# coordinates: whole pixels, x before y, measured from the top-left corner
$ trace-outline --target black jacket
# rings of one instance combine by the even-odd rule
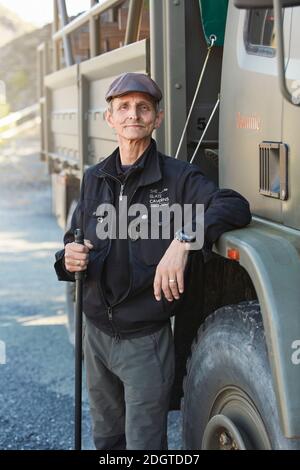
[[[116,205],[113,183],[118,186],[116,175],[116,160],[118,153],[118,148],[113,154],[103,161],[91,167],[85,172],[82,183],[80,199],[73,215],[70,229],[64,235],[64,244],[74,241],[74,231],[78,226],[83,230],[84,238],[90,240],[94,246],[90,253],[88,266],[84,284],[83,310],[86,315],[99,329],[112,336],[117,335],[124,338],[143,336],[159,329],[175,312],[180,300],[169,302],[162,296],[161,302],[155,299],[153,291],[153,283],[156,267],[174,237],[167,239],[157,239],[129,238],[127,243],[129,258],[128,288],[116,305],[109,305],[105,292],[103,276],[105,261],[109,256],[111,245],[111,239],[99,239],[96,234],[96,227],[100,222],[98,207],[103,202]],[[219,189],[200,172],[197,166],[163,155],[157,151],[155,142],[152,141],[148,155],[138,161],[131,179],[131,190],[128,204],[141,203],[150,208],[152,202],[175,204],[204,204],[205,208],[204,224],[205,230],[205,248],[209,249],[223,232],[245,226],[251,219],[248,202],[237,192],[227,189]],[[59,280],[74,281],[74,274],[67,271],[64,266],[64,249],[56,253],[55,269]],[[120,191],[125,193],[126,181],[122,188],[120,182]],[[171,235],[173,233],[171,220]]]

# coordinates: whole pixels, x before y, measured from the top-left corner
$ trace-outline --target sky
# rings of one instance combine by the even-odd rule
[[[32,23],[36,26],[41,26],[46,23],[52,22],[53,16],[53,0],[0,0],[0,5],[4,6],[18,14],[21,18],[28,22]],[[90,5],[90,0],[66,0],[67,10],[69,15],[73,15],[82,11],[86,10]]]

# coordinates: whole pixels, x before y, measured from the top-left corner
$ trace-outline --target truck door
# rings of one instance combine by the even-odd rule
[[[282,222],[282,203],[280,196],[276,190],[278,185],[277,180],[279,173],[279,144],[282,140],[283,99],[278,86],[276,54],[276,38],[274,32],[274,18],[272,9],[249,10],[236,10],[230,1],[228,12],[225,39],[221,88],[220,127],[220,158],[219,175],[220,187],[231,187],[241,192],[249,200],[253,213],[277,222]],[[286,51],[289,46],[289,33],[291,18],[291,9],[286,9],[284,15],[284,26]],[[262,179],[269,185],[261,190],[260,184]],[[274,142],[273,146],[262,142]]]
[[[283,202],[283,221],[285,225],[298,229],[300,229],[300,213],[299,209],[300,193],[300,188],[299,184],[300,176],[300,159],[299,161],[300,151],[299,126],[300,111],[299,107],[295,106],[284,100],[283,105],[283,141],[288,145],[288,199]],[[299,28],[300,16],[300,7],[294,7],[292,10],[291,33],[291,38],[288,65],[286,71],[288,89],[292,92],[295,97],[300,97],[300,51],[299,47],[300,41],[300,32]]]

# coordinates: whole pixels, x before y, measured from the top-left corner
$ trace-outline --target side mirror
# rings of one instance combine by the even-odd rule
[[[269,8],[273,8],[273,0],[234,0],[234,4],[236,8],[243,9],[250,9]],[[300,6],[300,1],[298,0],[281,0],[281,5],[283,8],[296,6]]]

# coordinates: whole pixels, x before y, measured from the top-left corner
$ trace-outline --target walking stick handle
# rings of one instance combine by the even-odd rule
[[[84,238],[82,230],[80,228],[76,228],[78,229],[75,229],[74,234],[75,239],[75,243],[82,244],[83,246],[84,242]],[[79,272],[75,272],[75,280],[82,280],[84,275],[82,271],[77,271]]]
[[[82,231],[80,228],[76,228],[78,229],[75,229],[74,235],[75,239],[75,243],[82,244],[84,244],[83,232]]]

